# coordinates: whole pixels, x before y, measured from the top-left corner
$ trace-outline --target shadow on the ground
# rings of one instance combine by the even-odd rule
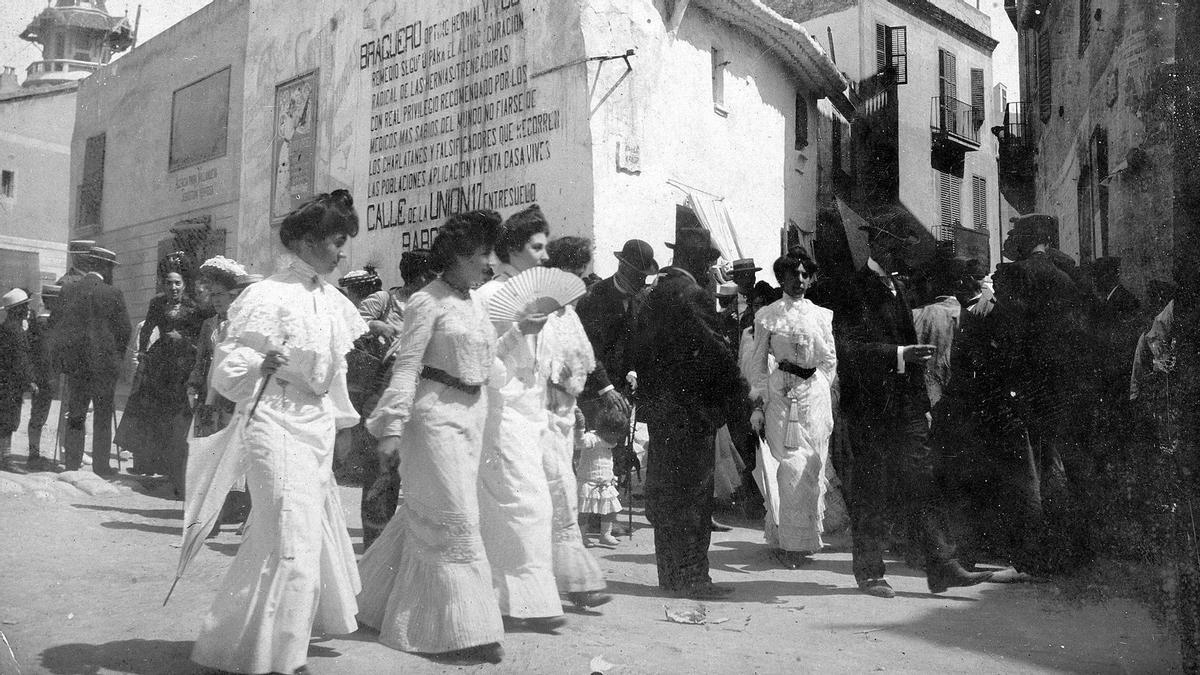
[[[179,535],[182,528],[178,525],[157,525],[146,523],[141,523],[126,521],[109,521],[100,523],[101,527],[118,530],[136,530],[156,534],[162,534]]]
[[[208,541],[205,545],[208,549],[223,555],[231,557],[235,556],[240,546],[240,543],[231,543]]]
[[[183,675],[203,673],[207,671],[189,660],[193,641],[183,641],[131,639],[110,642],[98,645],[78,643],[59,645],[45,649],[40,655],[41,667],[44,671],[58,675],[91,675],[103,671],[114,671],[139,675]]]
[[[782,602],[782,598],[842,595],[856,595],[860,593],[856,587],[826,585],[809,581],[784,581],[759,579],[754,581],[723,582],[719,584],[733,589],[733,593],[723,600],[707,600],[703,602],[720,602],[743,603],[753,602],[770,603]],[[606,591],[614,594],[631,596],[660,598],[665,601],[688,602],[691,600],[676,598],[657,586],[638,584],[622,581],[608,581]],[[905,594],[919,597],[921,594]]]
[[[71,504],[76,508],[110,512],[117,512],[149,518],[170,519],[182,519],[183,515],[182,508],[174,509],[146,509],[126,508],[113,506],[92,504]]]

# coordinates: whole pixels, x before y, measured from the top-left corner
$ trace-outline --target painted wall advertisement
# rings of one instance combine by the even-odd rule
[[[555,102],[557,92],[543,92],[534,84],[527,54],[527,30],[520,0],[461,0],[457,2],[425,3],[399,2],[359,44],[358,64],[371,90],[369,113],[368,185],[364,229],[368,236],[386,233],[402,250],[429,246],[438,226],[453,213],[482,208],[509,213],[538,199],[538,178],[551,175],[564,141],[562,113]]]
[[[272,187],[271,220],[281,219],[293,209],[313,196],[316,164],[316,131],[318,71],[314,70],[278,85],[275,94],[275,125],[273,145],[273,156],[275,171]]]

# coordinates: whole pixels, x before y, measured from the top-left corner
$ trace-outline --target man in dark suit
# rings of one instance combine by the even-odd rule
[[[853,459],[849,489],[854,574],[860,588],[869,595],[890,599],[896,594],[886,580],[883,553],[888,533],[889,514],[907,529],[908,542],[923,559],[930,592],[938,593],[952,586],[968,586],[988,580],[992,573],[968,573],[957,563],[941,523],[942,515],[935,480],[933,455],[929,446],[926,413],[931,409],[924,379],[924,365],[937,348],[918,343],[903,283],[891,273],[901,251],[916,240],[898,214],[884,214],[862,229],[867,231],[871,256],[850,285],[845,305],[836,312],[834,322],[841,387],[841,405],[846,416]]]
[[[78,471],[82,462],[86,417],[90,403],[94,411],[92,449],[93,471],[100,475],[112,475],[117,471],[110,465],[115,391],[123,355],[131,333],[130,321],[122,292],[104,282],[117,263],[115,252],[95,246],[85,255],[77,256],[76,266],[85,274],[82,278],[62,288],[58,307],[52,314],[49,327],[54,358],[60,369],[68,378],[67,427],[64,440],[66,469]]]
[[[675,261],[649,295],[638,320],[629,356],[638,378],[639,416],[648,423],[650,445],[645,489],[648,518],[655,529],[655,548],[659,585],[670,594],[697,600],[726,597],[733,589],[712,584],[707,553],[710,545],[715,451],[714,436],[747,388],[739,372],[736,357],[721,334],[714,296],[706,287],[708,270],[719,254],[706,230],[682,229],[674,246]]]
[[[630,369],[628,361],[628,344],[633,325],[633,318],[644,301],[647,276],[657,275],[659,271],[652,247],[646,241],[631,239],[625,243],[621,251],[613,253],[619,262],[618,271],[610,277],[594,284],[577,305],[577,313],[592,345],[596,360],[596,367],[588,378],[581,399],[602,402],[616,407],[628,416],[630,409],[628,399],[631,387],[625,378]]]

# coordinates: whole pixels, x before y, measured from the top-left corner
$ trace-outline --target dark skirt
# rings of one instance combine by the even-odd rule
[[[178,468],[186,465],[186,433],[191,414],[186,394],[186,383],[195,361],[195,348],[184,341],[171,341],[161,340],[152,346],[133,384],[132,391],[115,434],[114,441],[119,447],[132,453],[134,460],[133,473],[171,475],[179,472]]]

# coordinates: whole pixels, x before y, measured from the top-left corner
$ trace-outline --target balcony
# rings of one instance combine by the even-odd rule
[[[930,125],[935,148],[956,149],[961,152],[978,150],[980,146],[980,128],[983,123],[983,110],[960,100],[945,96],[941,97],[932,97]]]
[[[27,68],[26,86],[31,86],[41,84],[58,84],[70,81],[82,80],[97,70],[100,64],[94,62],[65,59],[34,61]]]
[[[1018,211],[1027,212],[1033,208],[1034,196],[1034,180],[1037,170],[1036,157],[1037,153],[1033,122],[1035,108],[1030,102],[1013,102],[1006,105],[1003,125],[992,129],[999,139],[999,179],[1001,192]]]

